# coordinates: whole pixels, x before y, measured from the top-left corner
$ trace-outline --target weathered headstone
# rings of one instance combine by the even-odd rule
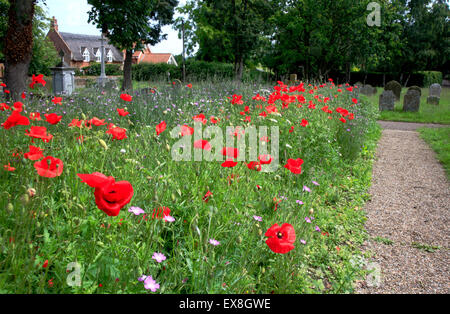
[[[428,96],[427,99],[427,104],[435,105],[439,105],[440,99],[439,97],[433,96]]]
[[[359,82],[357,82],[353,85],[359,87],[357,88],[362,88],[364,86],[363,83],[362,83],[358,81]]]
[[[411,86],[408,88],[408,92],[410,90],[414,90],[418,91],[421,96],[422,92],[422,91],[420,87],[418,86],[413,85],[415,86]]]
[[[420,94],[418,91],[414,90],[410,90],[404,95],[403,111],[412,112],[417,112],[419,111],[420,103]]]
[[[440,98],[441,90],[441,86],[437,83],[433,84],[432,84],[429,89],[429,96],[434,96]]]
[[[393,111],[394,109],[395,100],[395,96],[393,92],[390,90],[385,90],[379,97],[379,109],[380,111],[384,111],[388,110]]]
[[[71,95],[75,89],[75,69],[68,66],[64,61],[64,52],[61,50],[59,54],[61,58],[61,62],[55,67],[50,69],[52,72],[52,83],[53,93],[56,95]]]
[[[376,93],[376,89],[369,84],[367,84],[363,86],[359,89],[361,94],[368,95],[368,96],[372,95]]]
[[[427,104],[438,105],[439,105],[441,90],[441,86],[437,83],[433,84],[432,84],[429,89],[429,95],[427,98]]]
[[[396,98],[397,101],[400,100],[401,93],[402,87],[400,83],[394,80],[394,81],[387,82],[384,89],[387,90],[391,90],[394,94]]]

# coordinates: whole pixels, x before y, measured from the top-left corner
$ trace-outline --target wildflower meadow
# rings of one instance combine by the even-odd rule
[[[335,84],[332,79],[325,82],[303,82],[292,86],[279,81],[276,85],[194,82],[180,87],[155,83],[150,92],[123,93],[115,90],[82,88],[70,97],[40,97],[38,92],[47,81],[37,74],[20,102],[10,103],[4,94],[0,96],[0,142],[0,293],[70,294],[75,293],[224,294],[353,293],[355,281],[366,275],[360,247],[365,238],[363,205],[368,198],[374,149],[380,132],[376,123],[377,109],[352,86]]]

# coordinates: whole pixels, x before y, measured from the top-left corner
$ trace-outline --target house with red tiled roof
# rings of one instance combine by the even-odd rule
[[[151,52],[150,46],[146,45],[143,49],[139,51],[135,51],[133,55],[133,64],[148,63],[154,63],[152,64],[161,63],[171,64],[177,66],[179,66],[178,65],[174,57],[171,53],[155,53]],[[125,59],[125,54],[124,57]]]

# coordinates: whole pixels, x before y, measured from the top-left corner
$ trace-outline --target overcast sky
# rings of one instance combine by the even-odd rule
[[[64,32],[93,35],[100,35],[100,32],[95,25],[88,23],[88,12],[91,6],[87,4],[87,0],[46,0],[48,16],[52,17],[55,16],[58,22],[59,31]],[[159,53],[171,53],[175,55],[178,55],[182,53],[182,41],[178,37],[177,31],[173,30],[171,26],[167,26],[163,28],[163,32],[168,35],[166,40],[152,47],[152,52]],[[186,0],[179,0],[179,5],[181,6],[185,4]]]

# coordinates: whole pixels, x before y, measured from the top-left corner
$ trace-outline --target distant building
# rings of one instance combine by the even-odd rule
[[[53,43],[58,52],[64,51],[64,62],[71,67],[77,68],[81,69],[88,66],[92,63],[99,63],[101,60],[101,36],[87,35],[59,32],[57,19],[54,16],[51,25],[50,30],[47,36]],[[169,53],[152,53],[148,44],[142,51],[135,51],[133,55],[133,64],[148,63],[162,63],[173,64],[178,66],[173,55]],[[105,38],[105,64],[119,64],[122,66],[125,59],[125,52],[118,49],[109,43],[107,38]]]
[[[132,63],[134,64],[147,63],[154,63],[152,64],[161,63],[171,64],[177,66],[179,66],[178,65],[174,57],[171,53],[152,53],[149,45],[146,45],[142,51],[135,51],[133,55],[133,59]]]
[[[57,20],[53,17],[51,24],[50,30],[47,36],[53,43],[58,52],[63,51],[64,53],[64,61],[71,67],[77,68],[81,69],[88,66],[92,63],[99,63],[101,60],[101,36],[86,35],[60,32],[59,33]],[[117,64],[122,65],[124,60],[123,55],[120,50],[110,44],[106,38],[105,40],[105,63],[110,64]]]

